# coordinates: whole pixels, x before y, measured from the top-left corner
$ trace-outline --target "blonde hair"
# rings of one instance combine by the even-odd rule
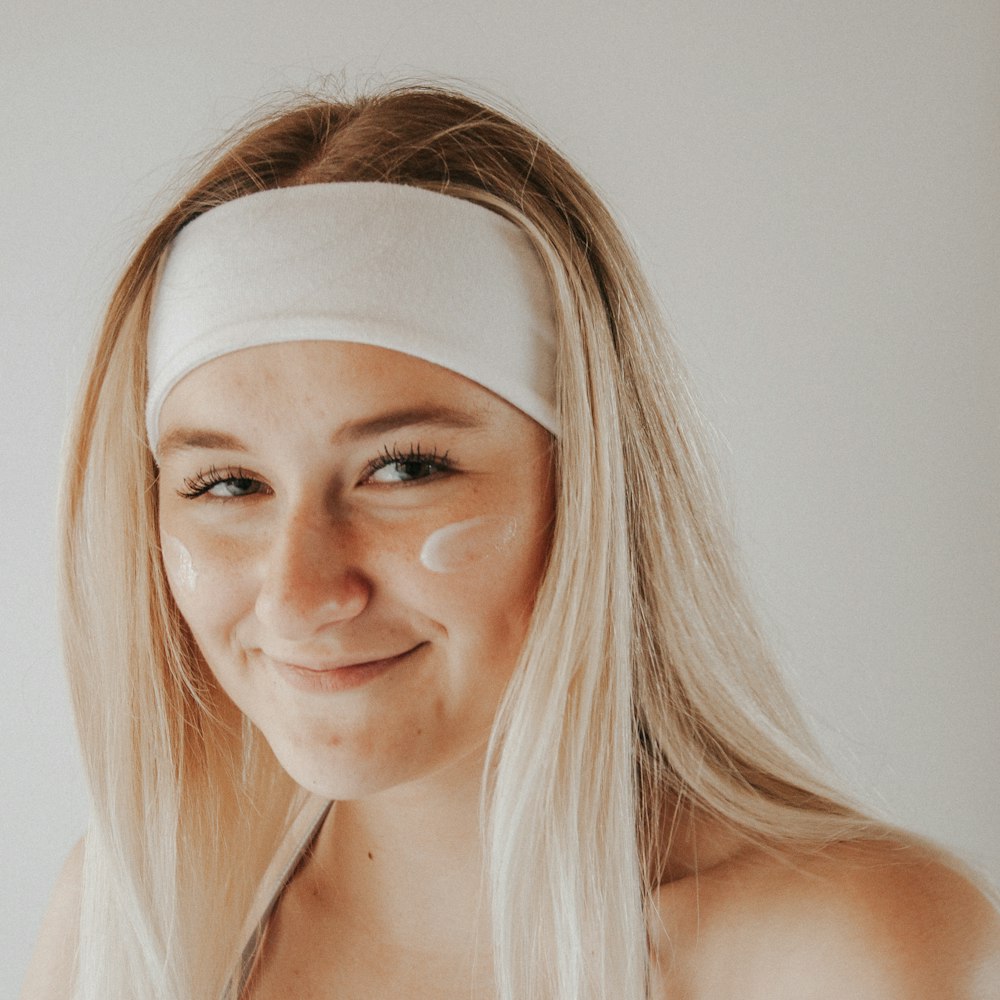
[[[158,549],[155,465],[144,434],[145,334],[158,267],[172,239],[187,222],[214,206],[260,189],[328,181],[381,181],[417,185],[480,202],[516,221],[531,237],[549,274],[558,311],[558,403],[563,431],[556,445],[558,495],[552,551],[520,662],[500,709],[491,744],[486,820],[497,983],[502,1000],[640,1000],[648,988],[644,908],[666,869],[673,828],[689,812],[711,818],[758,845],[821,844],[871,834],[875,825],[829,788],[749,611],[685,382],[631,249],[593,188],[549,145],[503,112],[455,91],[417,85],[341,103],[310,99],[240,132],[154,229],[133,257],[116,290],[89,369],[70,443],[64,494],[64,638],[93,809],[86,851],[78,985],[80,1000],[122,996],[176,1000],[220,996],[239,958],[242,928],[262,874],[306,799],[214,682],[169,594]]]

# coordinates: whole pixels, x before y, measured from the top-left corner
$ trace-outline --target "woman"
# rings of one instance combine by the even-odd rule
[[[969,997],[997,995],[998,918],[978,889],[931,850],[866,818],[826,782],[747,609],[681,377],[632,254],[599,199],[568,163],[529,130],[459,93],[409,87],[347,104],[312,102],[281,113],[238,136],[142,244],[116,290],[81,402],[65,493],[66,647],[94,808],[91,828],[61,877],[25,993],[29,997],[420,997],[583,998]]]

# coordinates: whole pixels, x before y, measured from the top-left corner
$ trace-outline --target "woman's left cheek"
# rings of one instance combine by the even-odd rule
[[[420,551],[419,561],[422,568],[436,574],[450,574],[496,568],[502,561],[518,535],[518,525],[515,518],[501,515],[485,515],[450,523],[431,532],[424,541]]]
[[[491,641],[501,642],[504,636],[519,634],[530,615],[540,574],[540,549],[532,542],[532,535],[519,518],[510,514],[488,514],[449,522],[428,533],[423,540],[416,563],[412,568],[412,577],[424,594],[431,595],[432,607],[456,625],[460,623],[484,634],[496,634]]]

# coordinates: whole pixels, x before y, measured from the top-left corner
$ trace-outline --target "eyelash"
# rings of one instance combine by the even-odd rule
[[[452,470],[456,464],[450,459],[447,451],[441,456],[434,447],[429,453],[425,453],[420,446],[411,443],[405,452],[401,452],[395,444],[390,449],[387,445],[378,456],[370,461],[365,467],[362,478],[367,479],[383,468],[393,465],[414,464],[432,466],[436,472],[444,472]]]
[[[412,445],[403,452],[396,445],[384,447],[380,454],[367,463],[362,473],[362,481],[366,480],[383,468],[393,465],[414,464],[433,467],[433,473],[408,482],[415,483],[437,477],[434,473],[441,473],[453,470],[455,466],[447,451],[441,456],[435,448],[425,453],[419,445]],[[214,465],[205,471],[184,480],[184,489],[177,489],[178,496],[185,499],[196,499],[205,495],[216,486],[227,481],[243,481],[264,486],[262,482],[252,473],[242,467],[229,467],[221,469]],[[212,497],[224,502],[242,497]],[[246,496],[258,495],[259,490]],[[407,481],[398,485],[410,485]]]
[[[198,473],[195,477],[184,478],[185,489],[177,490],[178,495],[185,499],[195,499],[203,495],[216,486],[224,482],[241,480],[250,483],[259,483],[258,479],[251,473],[241,467],[232,467],[220,469],[212,465],[208,470]],[[220,497],[212,499],[226,500],[239,498],[233,497]]]

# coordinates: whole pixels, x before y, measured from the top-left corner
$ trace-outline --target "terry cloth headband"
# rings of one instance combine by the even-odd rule
[[[448,368],[488,388],[555,433],[555,333],[552,296],[540,259],[526,235],[513,223],[479,204],[411,186],[370,182],[311,184],[259,192],[217,206],[187,224],[172,242],[154,295],[149,331],[149,387],[145,416],[149,443],[156,450],[160,409],[170,390],[191,370],[221,355],[257,345],[293,341],[346,341],[393,349]]]

